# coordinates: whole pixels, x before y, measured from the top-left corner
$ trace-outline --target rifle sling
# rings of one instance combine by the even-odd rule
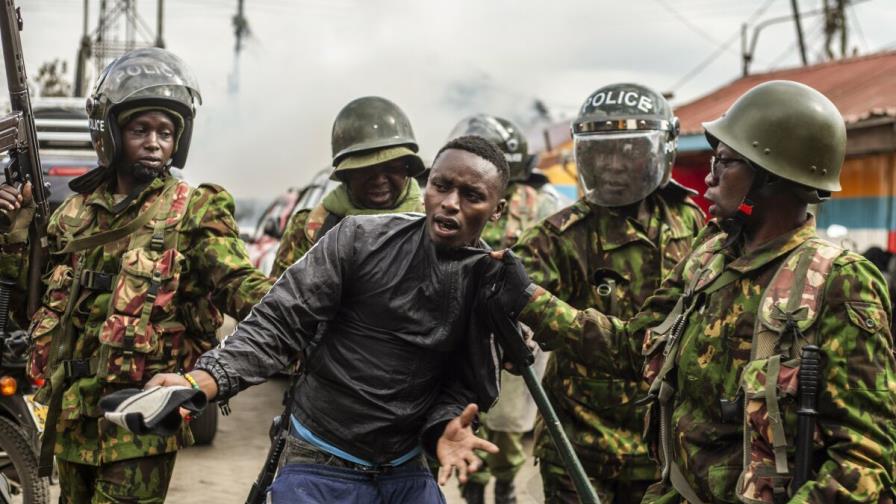
[[[98,247],[107,243],[114,242],[126,237],[134,232],[154,218],[160,209],[162,201],[167,199],[160,194],[148,209],[126,224],[117,228],[74,239],[67,243],[61,250],[52,253],[56,255],[62,255]]]

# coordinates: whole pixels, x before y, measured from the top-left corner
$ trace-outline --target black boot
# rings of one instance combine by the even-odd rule
[[[517,498],[515,490],[515,486],[513,480],[507,481],[496,480],[494,491],[495,493],[495,504],[517,504]]]
[[[462,487],[461,494],[467,504],[485,504],[484,494],[485,486],[481,484],[470,481]]]

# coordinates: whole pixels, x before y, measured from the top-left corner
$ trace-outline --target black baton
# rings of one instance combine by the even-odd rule
[[[791,485],[791,495],[795,494],[809,479],[812,466],[813,439],[815,430],[817,413],[816,408],[821,375],[821,361],[820,349],[814,345],[806,345],[801,352],[801,364],[798,373],[798,391],[799,399],[797,440],[796,445],[796,460],[795,469]]]

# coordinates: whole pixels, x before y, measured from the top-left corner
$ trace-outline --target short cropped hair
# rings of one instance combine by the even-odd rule
[[[498,172],[500,185],[499,189],[502,194],[505,191],[509,181],[510,169],[503,152],[492,142],[482,137],[474,135],[468,135],[453,139],[448,142],[439,150],[434,159],[433,164],[443,152],[449,149],[457,149],[469,152],[493,164]]]

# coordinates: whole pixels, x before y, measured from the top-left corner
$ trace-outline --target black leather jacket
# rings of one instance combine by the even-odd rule
[[[498,353],[487,327],[472,313],[487,258],[486,248],[468,248],[451,251],[438,251],[426,233],[425,218],[418,213],[348,217],[326,234],[304,257],[288,269],[232,335],[200,359],[196,367],[212,373],[218,383],[221,400],[262,381],[291,362],[315,340],[294,397],[293,414],[315,434],[348,453],[379,464],[391,460],[415,448],[423,434],[439,436],[445,422],[458,415],[467,403],[478,402],[484,411],[492,404],[498,390]]]

